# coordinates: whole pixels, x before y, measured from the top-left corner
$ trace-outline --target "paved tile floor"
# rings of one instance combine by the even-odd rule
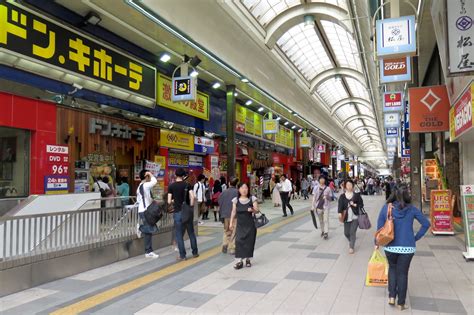
[[[201,254],[215,250],[210,257],[145,285],[141,285],[127,293],[90,307],[83,313],[110,314],[335,314],[394,314],[399,312],[388,306],[386,288],[365,287],[364,283],[368,260],[373,250],[373,235],[375,227],[370,231],[359,230],[355,255],[349,255],[347,242],[343,235],[342,225],[338,222],[334,204],[331,210],[330,235],[328,240],[321,239],[319,230],[315,230],[308,213],[309,201],[297,200],[293,202],[296,212],[294,218],[281,219],[281,209],[273,208],[268,201],[262,207],[272,223],[259,233],[253,266],[235,272],[232,267],[234,260],[231,256],[218,253],[218,247],[221,240],[222,226],[212,221],[200,226],[199,246]],[[463,245],[457,237],[441,237],[425,237],[418,244],[418,252],[414,259],[410,270],[408,300],[409,308],[404,314],[474,314],[474,263],[467,263],[462,256]],[[0,303],[0,314],[47,314],[148,274],[174,266],[174,253],[170,247],[158,251],[162,257],[152,261],[140,256],[1,298]],[[363,199],[373,224],[383,201],[380,196],[368,196]]]

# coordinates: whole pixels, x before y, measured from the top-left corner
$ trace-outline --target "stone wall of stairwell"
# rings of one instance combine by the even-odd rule
[[[459,202],[460,194],[460,187],[461,182],[460,171],[460,166],[459,145],[456,143],[451,143],[447,141],[445,143],[445,152],[444,175],[447,181],[448,188],[452,190],[453,194],[456,198],[456,201],[454,209],[454,216],[460,216],[461,206]]]

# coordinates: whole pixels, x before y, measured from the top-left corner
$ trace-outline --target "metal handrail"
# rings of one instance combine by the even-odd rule
[[[88,209],[73,211],[66,211],[51,213],[4,217],[0,218],[0,270],[49,257],[55,257],[63,252],[68,252],[98,247],[136,238],[136,226],[140,223],[137,204],[121,207]],[[173,222],[172,216],[166,215],[157,223],[158,229],[171,229]]]

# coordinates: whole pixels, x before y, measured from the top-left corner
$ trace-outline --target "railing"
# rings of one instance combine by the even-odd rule
[[[45,254],[50,255],[61,251],[100,247],[112,243],[135,238],[137,225],[139,222],[137,205],[81,210],[0,218],[0,269],[10,267],[4,264],[10,262],[14,263],[21,259],[34,258]],[[171,228],[173,224],[172,216],[166,214],[158,224],[159,229]]]
[[[17,206],[26,199],[28,198],[26,197],[15,197],[13,198],[4,198],[0,199],[0,217],[1,217]]]

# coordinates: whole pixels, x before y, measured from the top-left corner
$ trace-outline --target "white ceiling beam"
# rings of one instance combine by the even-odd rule
[[[351,122],[358,119],[365,119],[370,120],[376,123],[376,122],[375,118],[371,117],[371,116],[359,114],[359,115],[352,116],[347,119],[343,122],[343,127],[345,128]]]
[[[352,34],[352,26],[350,22],[350,18],[347,11],[338,6],[327,3],[318,2],[314,3],[308,3],[295,6],[281,13],[269,22],[265,29],[266,33],[265,40],[265,44],[272,50],[281,36],[290,29],[295,26],[302,23],[305,15],[312,15],[319,20],[327,20],[339,25]]]
[[[363,74],[356,70],[349,68],[341,67],[336,68],[332,68],[324,71],[320,73],[311,81],[310,86],[310,92],[312,93],[316,91],[317,87],[325,81],[329,79],[338,75],[352,78],[360,82],[365,82],[365,78]]]
[[[361,105],[369,109],[369,110],[373,110],[373,109],[371,105],[366,99],[355,97],[350,97],[342,99],[334,104],[331,108],[331,115],[334,115],[336,111],[348,104],[354,104]]]

